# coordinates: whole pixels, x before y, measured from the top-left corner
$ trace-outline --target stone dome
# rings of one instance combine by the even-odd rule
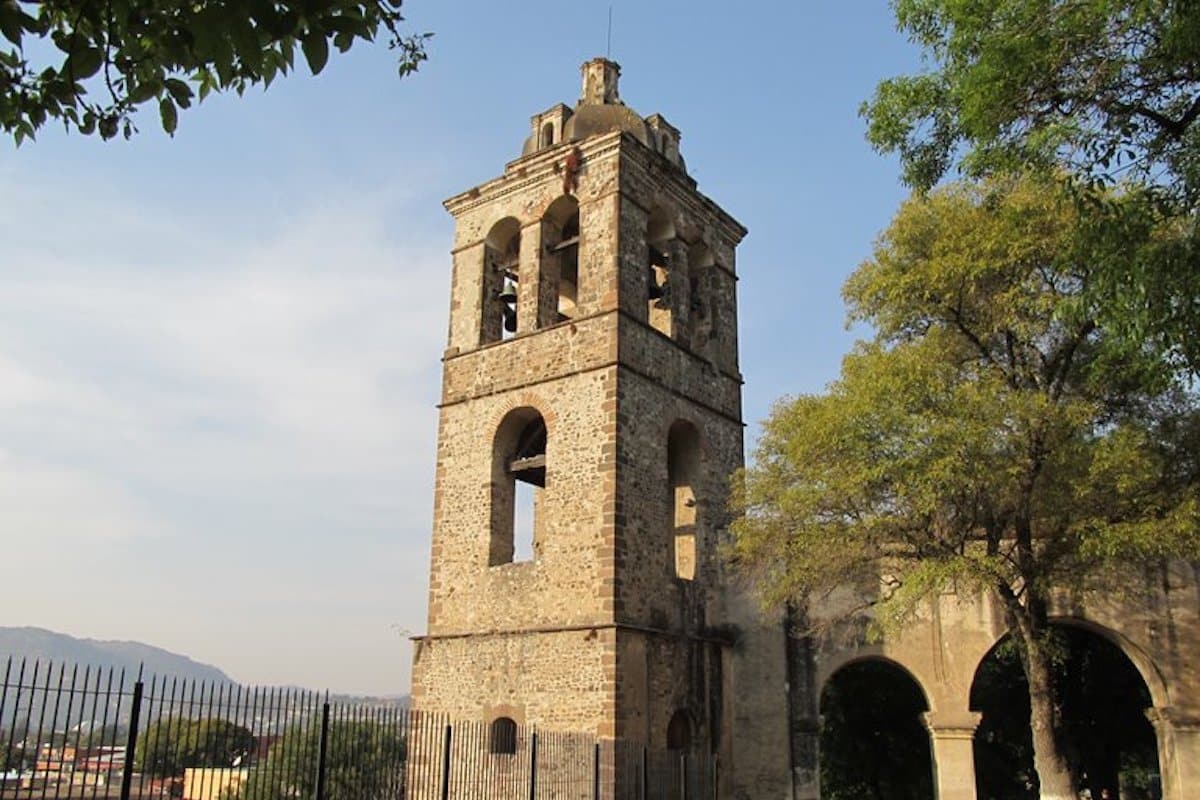
[[[622,104],[580,104],[566,123],[563,132],[563,139],[568,141],[584,139],[596,135],[619,130],[630,133],[644,145],[652,146],[652,139],[645,121],[632,109]]]

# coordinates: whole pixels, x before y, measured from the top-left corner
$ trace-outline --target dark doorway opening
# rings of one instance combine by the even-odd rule
[[[823,689],[820,706],[823,720],[820,742],[821,800],[934,800],[929,736],[920,716],[928,707],[920,687],[902,668],[882,660],[866,660],[850,664],[836,671]]]

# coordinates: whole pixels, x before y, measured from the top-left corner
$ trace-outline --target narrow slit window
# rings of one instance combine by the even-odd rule
[[[689,581],[696,578],[698,554],[697,546],[699,523],[699,509],[697,493],[697,485],[700,472],[700,456],[699,435],[695,427],[687,422],[681,421],[672,426],[668,440],[668,476],[671,493],[669,515],[673,573],[676,578]]]

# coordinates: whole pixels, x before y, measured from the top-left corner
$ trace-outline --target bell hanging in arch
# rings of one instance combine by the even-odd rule
[[[652,263],[648,268],[648,296],[650,301],[658,300],[664,297],[665,291],[664,286],[658,282],[658,275],[655,267]]]
[[[510,277],[505,276],[503,287],[498,297],[501,302],[507,305],[515,305],[517,298],[517,286],[515,281]]]

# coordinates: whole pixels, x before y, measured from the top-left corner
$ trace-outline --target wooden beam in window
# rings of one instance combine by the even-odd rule
[[[515,472],[545,468],[546,464],[546,458],[545,454],[540,454],[534,456],[512,460],[509,465],[509,472]]]

